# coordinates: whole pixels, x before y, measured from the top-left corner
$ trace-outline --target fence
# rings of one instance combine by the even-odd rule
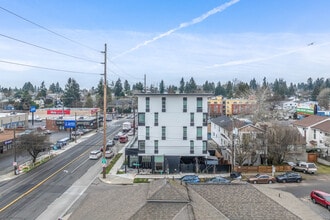
[[[246,173],[272,173],[272,166],[235,166],[234,170],[239,172]],[[290,171],[292,170],[291,166],[287,165],[278,165],[280,166],[275,166],[275,171],[278,172],[285,172]]]

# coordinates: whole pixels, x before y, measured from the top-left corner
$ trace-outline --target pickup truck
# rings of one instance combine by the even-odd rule
[[[317,171],[317,167],[314,163],[302,162],[298,162],[300,163],[296,163],[298,164],[291,169],[294,171],[299,171],[304,173],[315,174]]]

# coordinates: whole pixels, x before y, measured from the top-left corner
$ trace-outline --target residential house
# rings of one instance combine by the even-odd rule
[[[293,122],[293,125],[298,128],[299,131],[305,139],[306,141],[306,146],[307,148],[316,147],[324,147],[326,142],[326,139],[329,139],[330,133],[330,128],[329,126],[330,122],[330,118],[325,116],[311,115],[309,116],[304,118],[300,120]]]
[[[198,172],[203,161],[208,156],[207,145],[207,125],[208,120],[207,101],[209,94],[158,94],[144,93],[142,94],[137,94],[138,100],[138,129],[137,144],[138,150],[134,161],[134,155],[130,155],[129,165],[138,164],[142,167],[152,169],[152,172],[168,173],[179,172]],[[132,152],[132,148],[127,150]]]

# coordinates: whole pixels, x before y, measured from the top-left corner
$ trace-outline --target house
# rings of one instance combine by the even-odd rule
[[[329,139],[330,133],[330,128],[329,126],[330,122],[330,118],[325,116],[311,115],[309,116],[304,118],[300,120],[294,122],[293,125],[298,128],[299,131],[305,139],[307,144],[306,146],[307,148],[316,147],[323,147],[325,146],[325,142]]]
[[[127,149],[126,152],[129,157],[129,166],[137,166],[150,169],[154,172],[159,173],[190,172],[198,172],[204,163],[204,159],[208,156],[207,127],[208,123],[207,99],[210,94],[160,94],[144,93],[142,94],[137,94],[138,100],[138,132],[136,149]]]

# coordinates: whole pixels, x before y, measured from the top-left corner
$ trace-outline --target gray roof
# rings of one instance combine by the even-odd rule
[[[88,195],[76,211],[70,216],[70,220],[79,219],[118,219],[143,220],[147,219],[174,220],[188,220],[192,219],[201,220],[208,219],[212,220],[239,219],[263,219],[301,219],[281,205],[264,194],[252,185],[248,184],[231,184],[227,185],[211,184],[195,184],[187,185],[177,180],[167,179],[153,180],[150,184],[137,184],[129,186],[99,186],[101,192],[93,196]]]

